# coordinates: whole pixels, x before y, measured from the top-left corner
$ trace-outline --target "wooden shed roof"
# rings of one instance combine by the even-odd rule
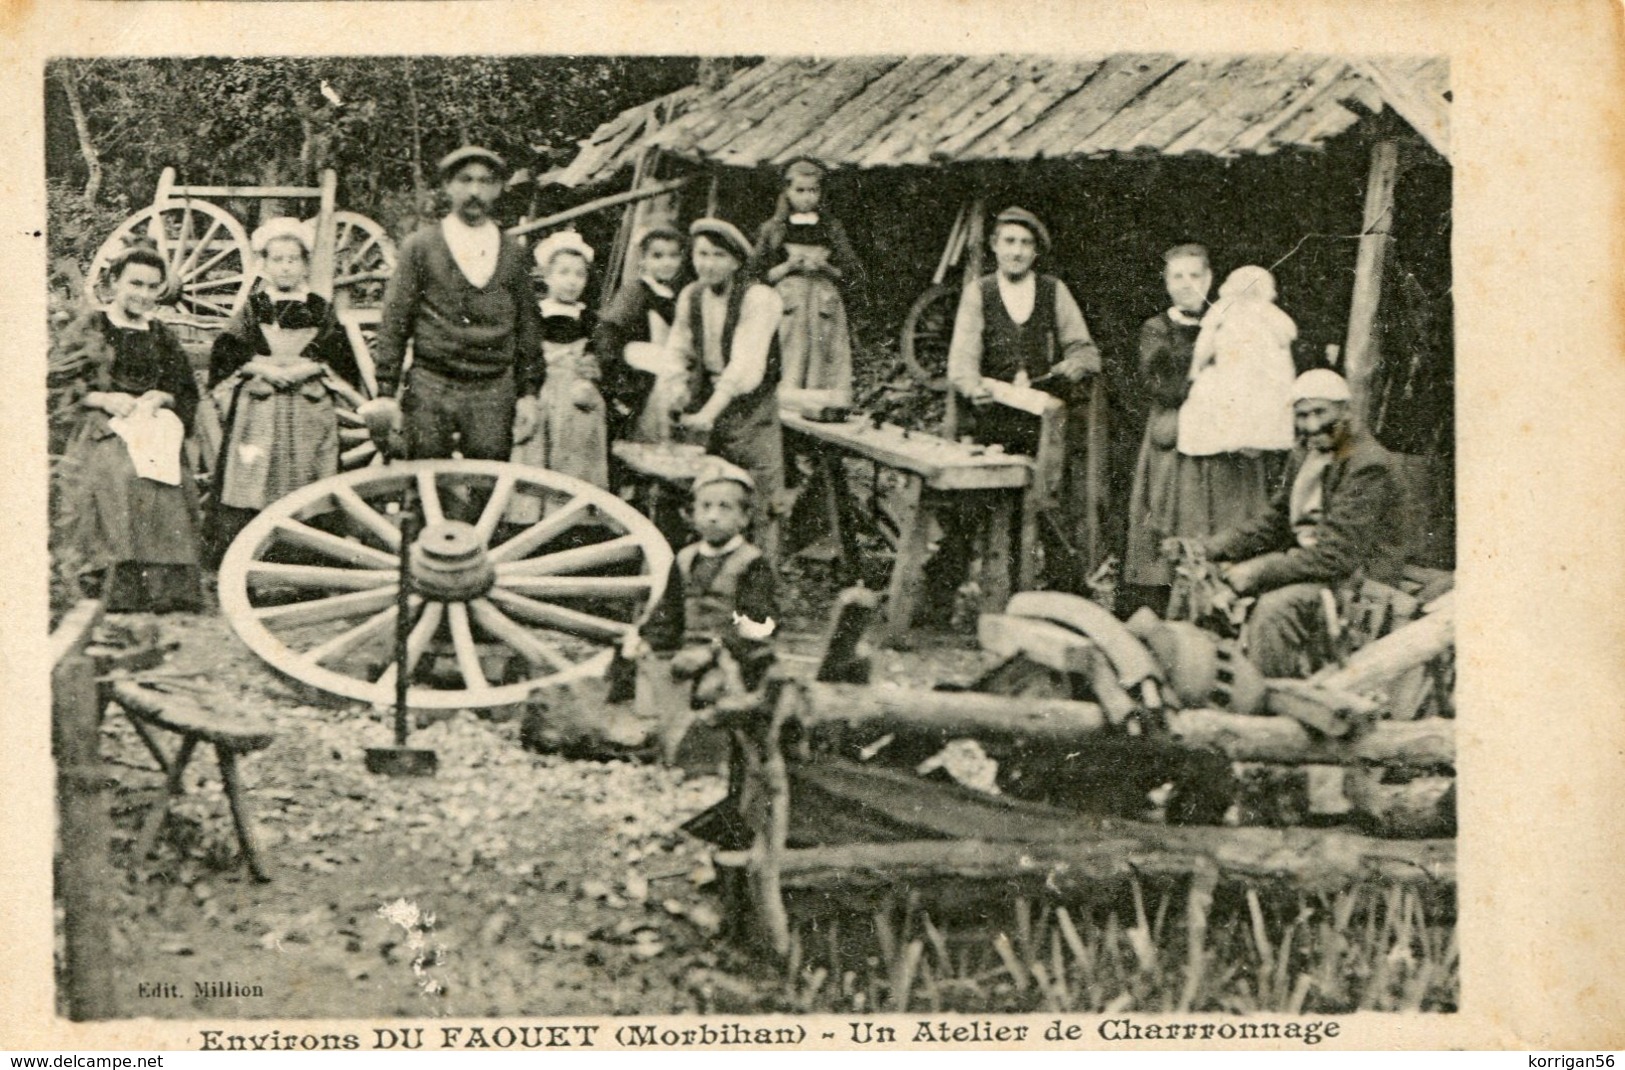
[[[639,149],[653,146],[691,160],[740,167],[777,165],[807,155],[832,167],[868,168],[987,161],[1023,161],[1144,154],[1232,157],[1317,148],[1369,115],[1391,108],[1442,154],[1448,156],[1448,61],[1441,57],[1387,57],[1372,59],[1299,54],[1182,56],[1141,52],[1088,57],[974,56],[773,57],[737,73],[714,92],[688,88],[620,114],[584,141],[578,158],[552,178],[570,186],[606,180]]]

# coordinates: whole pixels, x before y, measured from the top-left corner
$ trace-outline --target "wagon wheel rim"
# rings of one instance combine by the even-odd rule
[[[113,261],[126,247],[129,239],[146,238],[155,243],[168,268],[165,290],[156,315],[168,322],[185,322],[205,327],[221,327],[242,307],[255,280],[247,233],[234,216],[211,202],[183,199],[148,206],[121,223],[97,251],[86,279],[87,293],[93,304],[104,305],[110,300],[110,269]]]
[[[220,568],[220,602],[238,638],[278,672],[324,692],[381,706],[394,702],[394,638],[401,549],[398,516],[389,509],[410,486],[419,497],[426,526],[411,547],[408,705],[423,709],[477,708],[521,703],[538,690],[602,674],[625,634],[643,620],[663,594],[673,553],[652,522],[602,488],[537,467],[492,461],[442,460],[401,463],[343,473],[293,492],[266,509],[232,543]],[[458,495],[473,490],[486,496],[476,515],[452,518]]]
[[[382,226],[365,215],[343,210],[334,213],[333,291],[336,297],[342,297],[346,308],[381,308],[385,282],[393,273],[397,260],[397,248]]]
[[[910,373],[921,383],[937,390],[945,390],[947,386],[947,358],[960,291],[955,286],[940,284],[928,289],[913,303],[905,319],[900,340],[901,356]]]

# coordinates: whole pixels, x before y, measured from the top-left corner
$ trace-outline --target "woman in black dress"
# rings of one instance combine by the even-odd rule
[[[181,446],[197,412],[198,388],[185,354],[176,338],[152,314],[166,281],[166,261],[151,247],[133,246],[111,266],[115,299],[109,307],[83,316],[67,329],[50,370],[51,386],[78,401],[64,462],[67,486],[63,505],[70,535],[67,551],[77,556],[77,569],[86,592],[101,597],[110,612],[197,610],[202,607],[197,491]]]

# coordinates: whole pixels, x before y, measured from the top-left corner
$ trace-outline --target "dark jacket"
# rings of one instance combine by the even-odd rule
[[[1402,492],[1391,456],[1368,434],[1357,430],[1329,465],[1324,478],[1323,515],[1317,527],[1316,545],[1307,549],[1296,544],[1290,521],[1291,488],[1307,454],[1302,447],[1294,451],[1280,486],[1264,510],[1248,522],[1208,539],[1208,553],[1213,559],[1237,561],[1263,556],[1267,559],[1254,588],[1261,592],[1297,583],[1339,584],[1358,574],[1390,585],[1399,581],[1405,558]]]
[[[519,395],[535,394],[546,374],[540,350],[539,317],[534,286],[529,276],[529,259],[522,244],[504,233],[494,274],[485,287],[474,287],[457,267],[439,223],[419,228],[401,246],[397,265],[386,290],[376,346],[376,375],[380,395],[392,395],[398,383],[408,339],[413,343],[413,364],[450,378],[475,381],[493,379],[512,369]]]

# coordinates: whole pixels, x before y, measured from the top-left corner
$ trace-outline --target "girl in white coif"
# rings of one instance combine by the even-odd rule
[[[1180,411],[1177,447],[1181,454],[1196,457],[1241,453],[1289,451],[1294,444],[1291,394],[1296,373],[1290,346],[1298,334],[1294,321],[1275,304],[1276,288],[1272,274],[1262,267],[1248,266],[1234,270],[1220,288],[1219,299],[1203,317],[1190,368],[1191,389]]]

